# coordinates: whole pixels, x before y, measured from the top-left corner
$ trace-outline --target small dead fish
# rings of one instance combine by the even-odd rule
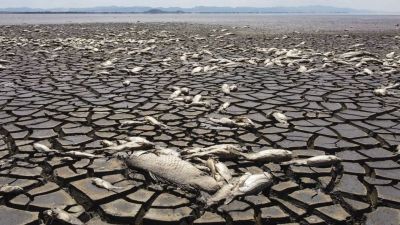
[[[155,146],[156,145],[152,142],[151,142],[144,138],[140,137],[128,137],[126,140],[126,142],[120,143],[121,144],[115,146],[111,146],[107,148],[105,148],[105,150],[118,151],[126,151],[130,150],[131,151],[135,150],[139,150],[151,148]]]
[[[38,143],[34,143],[33,145],[34,149],[40,152],[48,152],[46,153],[53,152],[58,152],[57,150],[53,150],[46,146],[42,144]]]
[[[306,73],[307,72],[307,68],[306,67],[302,65],[303,66],[300,66],[298,70],[297,71],[297,72],[302,73]]]
[[[229,85],[227,84],[223,84],[221,88],[223,93],[228,94],[230,94],[231,91]]]
[[[356,74],[359,75],[373,75],[373,71],[369,70],[371,69],[366,68],[364,69],[363,70],[363,71]]]
[[[192,102],[192,97],[190,96],[185,96],[181,97],[177,97],[173,99],[172,100],[172,101],[177,102],[183,102],[187,104],[193,103]]]
[[[103,140],[99,142],[103,145],[101,146],[107,147],[116,146],[117,144],[108,140]]]
[[[179,90],[175,90],[169,97],[169,100],[172,100],[176,98],[182,93],[181,89],[177,89]]]
[[[54,209],[47,210],[43,212],[43,214],[45,217],[46,223],[50,222],[48,221],[52,221],[52,223],[54,223],[53,221],[55,220],[65,224],[74,225],[84,225],[84,223],[82,222],[76,217],[69,213],[65,211],[60,208],[52,208]]]
[[[124,87],[128,87],[130,85],[131,81],[127,80],[124,80],[123,83],[122,83]]]
[[[241,153],[241,154],[245,159],[250,161],[267,162],[277,162],[281,161],[290,160],[292,157],[292,152],[288,151],[289,150],[277,149],[266,149],[268,150],[263,150],[258,152],[250,153]]]
[[[224,102],[218,109],[217,111],[219,112],[223,112],[227,110],[226,109],[230,106],[230,102]]]
[[[195,67],[191,72],[191,74],[195,74],[201,72],[203,69],[203,67],[199,66],[200,67]]]
[[[143,70],[144,70],[144,67],[137,66],[139,67],[135,67],[129,71],[133,73],[138,73]]]
[[[319,156],[315,156],[307,159],[300,159],[282,163],[281,165],[286,165],[305,166],[317,166],[315,167],[322,166],[329,166],[334,165],[340,162],[342,160],[341,159],[335,156],[331,155],[323,155]]]
[[[209,168],[211,173],[214,178],[216,178],[216,174],[217,174],[215,165],[216,163],[214,159],[210,158],[206,161],[206,166]]]
[[[192,102],[200,102],[200,101],[202,97],[203,96],[199,94],[197,95],[196,95],[193,97]]]
[[[225,182],[229,182],[232,178],[232,175],[229,169],[225,164],[221,162],[217,162],[215,165],[216,171],[217,172],[227,181]]]
[[[23,192],[24,191],[22,187],[18,186],[8,185],[4,185],[0,187],[0,193],[3,194],[18,194]]]
[[[142,125],[146,122],[142,121],[128,120],[124,120],[126,121],[121,121],[121,125],[120,126],[121,128],[126,127],[140,125]]]
[[[77,151],[67,151],[69,152],[65,152],[62,154],[75,158],[73,157],[80,158],[102,158],[102,156],[98,156],[90,153],[81,152]]]
[[[241,117],[236,117],[235,120],[235,125],[242,128],[251,128],[255,127],[255,126],[254,122],[250,119],[244,116],[239,116]]]
[[[111,183],[100,178],[93,178],[92,181],[92,183],[98,187],[103,188],[107,190],[120,190],[125,188],[123,187],[118,187],[111,184]]]
[[[230,85],[229,88],[231,92],[236,92],[238,90],[238,86],[234,84],[232,85]]]
[[[158,120],[151,116],[145,116],[144,119],[149,123],[155,126],[166,129],[169,129],[170,127],[158,121]]]
[[[390,52],[392,53],[388,53],[386,56],[386,58],[391,59],[393,59],[395,55],[395,52]]]
[[[255,126],[255,125],[249,118],[242,116],[234,119],[230,119],[225,117],[219,119],[213,118],[209,118],[212,122],[223,125],[223,126],[232,127],[251,128]]]
[[[288,118],[283,113],[275,111],[275,112],[270,113],[268,116],[268,117],[273,119],[274,120],[279,123],[286,124],[288,124]]]

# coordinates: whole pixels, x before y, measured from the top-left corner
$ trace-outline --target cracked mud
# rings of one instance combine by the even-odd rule
[[[399,52],[400,38],[395,32],[367,33],[304,33],[268,34],[247,28],[238,28],[182,24],[137,24],[50,25],[32,26],[2,26],[0,32],[0,186],[18,186],[23,189],[0,193],[0,224],[60,224],[56,217],[46,220],[46,210],[57,208],[68,215],[70,224],[318,224],[337,224],[396,225],[400,223],[400,169],[398,149],[400,142],[400,94],[398,88],[385,88],[400,81],[398,69],[400,64]],[[173,186],[160,185],[150,181],[145,173],[127,168],[117,157],[67,157],[51,152],[38,152],[32,145],[38,143],[61,152],[77,151],[93,154],[102,147],[103,140],[115,142],[133,136],[140,136],[160,146],[181,150],[190,147],[206,147],[218,144],[235,144],[250,152],[273,148],[290,150],[296,160],[322,155],[335,155],[341,159],[342,168],[337,175],[336,183],[331,183],[333,171],[331,167],[284,166],[277,162],[251,162],[244,159],[223,160],[235,177],[247,172],[256,173],[267,171],[274,175],[273,185],[260,194],[238,198],[228,204],[205,209],[197,204],[197,197]],[[251,128],[235,127],[212,123],[209,118],[237,118],[244,115],[254,123]],[[171,101],[173,87],[188,87],[190,96],[201,94],[202,98],[193,104],[186,104],[190,99]],[[109,190],[99,187],[92,182],[95,177],[101,178],[115,187]],[[282,123],[270,115],[275,112],[283,112]],[[225,89],[221,91],[222,84],[237,85],[237,90]],[[143,121],[127,126],[120,126],[124,121]],[[160,124],[143,120],[149,116],[155,118]],[[376,94],[374,90],[384,88],[384,94]]]

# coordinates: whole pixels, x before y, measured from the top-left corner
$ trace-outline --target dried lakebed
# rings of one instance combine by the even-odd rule
[[[366,33],[306,33],[268,34],[246,27],[239,28],[182,24],[104,24],[76,25],[5,26],[0,28],[0,167],[0,224],[86,224],[368,224],[400,224],[400,169],[398,149],[400,142],[400,95],[399,90],[400,38],[396,32]],[[213,193],[198,193],[177,187],[134,167],[144,163],[141,158],[156,158],[165,153],[182,153],[182,161],[172,158],[184,166],[190,164],[207,171],[208,155],[215,160],[221,183],[240,178],[245,174],[266,175],[265,187],[260,194],[236,197],[228,204],[219,203],[208,207],[203,200]],[[260,161],[256,152],[267,149],[288,150],[294,163],[275,161]],[[221,153],[198,154],[197,149],[209,150],[216,145],[231,145],[241,153],[232,159]],[[325,155],[339,161],[334,164],[305,166],[308,158]],[[146,152],[132,151],[138,162],[124,162],[133,148],[142,148],[146,143]],[[211,181],[211,172],[198,173],[197,169],[190,167],[192,174]],[[167,163],[157,166],[159,175],[167,167]]]

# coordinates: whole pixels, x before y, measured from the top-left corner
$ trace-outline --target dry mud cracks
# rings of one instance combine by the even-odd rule
[[[396,148],[400,143],[400,96],[396,91],[386,96],[374,96],[373,89],[400,79],[395,65],[397,58],[388,52],[399,52],[399,41],[395,33],[365,33],[343,34],[319,33],[266,34],[246,28],[227,28],[180,24],[100,24],[93,25],[12,26],[0,28],[0,185],[15,185],[24,188],[23,194],[0,196],[0,224],[41,224],[44,210],[55,207],[61,208],[88,224],[343,224],[400,225],[400,163]],[[296,158],[301,158],[325,154],[336,155],[342,159],[343,170],[336,185],[327,192],[321,191],[330,180],[331,168],[313,168],[293,166],[283,169],[278,163],[254,164],[242,160],[224,162],[235,173],[269,171],[277,177],[273,186],[260,195],[241,198],[227,205],[204,211],[194,203],[193,197],[176,188],[161,188],[148,182],[141,172],[129,170],[117,159],[113,158],[63,160],[55,155],[37,152],[31,145],[37,142],[62,151],[75,150],[88,152],[101,147],[100,140],[120,140],[127,136],[142,136],[160,145],[181,149],[190,146],[207,146],[226,143],[241,145],[252,151],[274,147],[291,150]],[[202,94],[211,104],[211,108],[191,107],[168,101],[172,86],[189,87],[191,95]],[[245,115],[255,122],[255,129],[214,129],[207,125],[209,117],[217,117],[222,115],[229,117]],[[172,129],[161,129],[147,124],[124,128],[120,128],[120,121],[141,118],[152,115]],[[364,60],[364,64],[354,66],[362,59],[335,61],[335,56],[350,51],[369,51],[376,60]],[[123,189],[108,191],[92,184],[91,177],[100,177]],[[283,126],[272,121],[267,115],[274,110],[283,112],[289,119],[289,126]],[[285,58],[279,59],[279,50],[295,48],[304,53],[292,52],[294,59],[310,59],[288,63]],[[238,85],[238,91],[225,95],[220,91],[223,83]],[[223,114],[216,111],[225,100],[231,103]],[[278,50],[263,51],[259,48],[277,48]],[[131,81],[129,86],[122,85],[125,80]],[[392,72],[387,67],[388,63],[392,65]]]

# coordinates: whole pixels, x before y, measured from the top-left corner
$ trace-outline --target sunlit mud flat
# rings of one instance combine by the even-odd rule
[[[0,196],[0,224],[287,224],[396,224],[400,215],[399,199],[400,89],[400,34],[395,31],[287,32],[272,34],[251,26],[232,26],[159,23],[134,23],[136,24],[36,25],[2,26],[0,30]]]

